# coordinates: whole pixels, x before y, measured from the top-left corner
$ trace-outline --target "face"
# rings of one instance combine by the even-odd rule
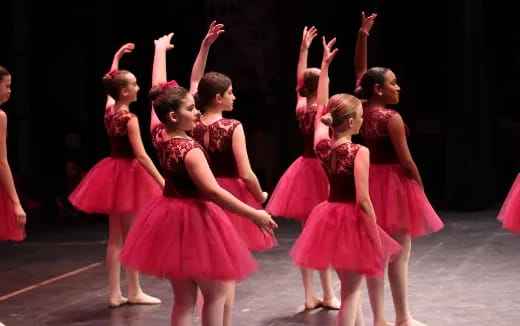
[[[188,94],[182,106],[177,112],[173,113],[172,117],[176,123],[177,127],[182,130],[186,131],[194,129],[196,121],[200,113],[195,107],[194,99],[192,95]]]
[[[222,106],[224,111],[232,111],[233,109],[233,105],[234,101],[236,98],[234,94],[233,95],[233,90],[232,85],[230,85],[223,95],[217,94],[217,99],[218,103]]]
[[[2,104],[8,101],[10,97],[11,93],[11,75],[7,75],[3,77],[3,78],[0,82],[0,104]]]
[[[361,104],[357,106],[356,113],[356,117],[352,119],[352,127],[353,133],[351,134],[358,134],[363,122],[363,109]]]
[[[378,93],[382,98],[385,103],[390,104],[395,104],[399,103],[399,97],[400,87],[398,86],[395,74],[389,69],[385,74],[385,81],[382,87],[379,88]]]
[[[136,77],[131,73],[128,73],[127,76],[128,83],[126,87],[125,87],[121,90],[122,94],[122,96],[128,98],[131,102],[135,102],[137,99],[137,95],[140,88],[139,87],[137,83]]]

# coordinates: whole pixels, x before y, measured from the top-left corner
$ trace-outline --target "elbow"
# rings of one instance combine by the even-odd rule
[[[1,161],[0,159],[0,169],[3,169],[9,167],[9,164],[7,160],[6,159],[2,159]]]
[[[209,200],[215,202],[220,198],[220,193],[219,188],[215,187],[210,187],[212,188],[201,189],[201,191],[204,197]]]
[[[255,177],[254,173],[252,171],[248,171],[244,173],[240,173],[240,180],[241,178],[243,182],[247,184],[254,181]]]
[[[138,154],[140,155],[136,155],[136,158],[140,164],[144,164],[148,162],[150,159],[148,155],[146,154]]]
[[[401,167],[404,173],[407,177],[410,177],[414,175],[414,171],[416,170],[416,166],[414,162],[410,160],[402,163],[401,162]]]

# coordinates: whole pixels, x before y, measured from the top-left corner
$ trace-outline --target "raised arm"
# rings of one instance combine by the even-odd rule
[[[267,198],[268,194],[262,191],[260,184],[257,177],[253,171],[251,167],[247,152],[245,134],[242,125],[238,125],[233,132],[232,147],[234,155],[237,165],[240,178],[241,178],[246,186],[253,195],[258,202],[264,203]]]
[[[360,147],[355,158],[354,165],[354,172],[356,195],[356,203],[359,208],[366,214],[375,221],[376,217],[374,209],[370,198],[369,191],[369,150],[365,147]]]
[[[367,69],[367,41],[370,31],[373,26],[377,14],[373,13],[367,18],[363,11],[361,14],[361,26],[358,32],[357,40],[355,49],[354,62],[355,73],[356,81],[356,87],[358,87],[362,76]]]
[[[135,46],[133,43],[126,43],[115,53],[113,58],[111,67],[109,72],[108,73],[119,70],[119,63],[121,59],[125,54],[130,53],[134,50]],[[111,96],[107,95],[107,98],[105,107],[105,111],[110,110],[112,110],[115,101]]]
[[[152,68],[152,88],[157,87],[162,83],[166,83],[167,79],[166,62],[166,52],[175,46],[171,43],[171,39],[175,33],[170,33],[154,40],[154,56]],[[150,124],[150,131],[152,131],[155,127],[161,123],[156,114],[152,104]]]
[[[278,227],[276,223],[272,219],[268,213],[263,210],[257,210],[247,205],[239,200],[226,190],[220,187],[211,171],[204,155],[200,149],[193,149],[186,154],[185,158],[185,162],[187,170],[198,189],[209,199],[218,205],[227,210],[238,215],[251,219],[260,229],[272,234],[272,229]]]
[[[200,80],[203,76],[205,69],[209,50],[211,46],[222,33],[224,33],[224,24],[217,24],[216,21],[212,21],[209,28],[207,33],[202,42],[200,49],[193,66],[190,79],[190,92],[193,96],[197,92],[197,88]]]
[[[400,164],[406,176],[413,179],[423,188],[422,180],[420,174],[416,165],[413,159],[408,146],[406,135],[405,126],[401,116],[399,114],[395,114],[388,122],[388,131],[390,139],[392,143]]]
[[[297,85],[297,100],[298,104],[297,107],[299,107],[301,103],[300,102],[305,100],[305,97],[300,97],[298,90],[302,87],[303,81],[304,73],[308,66],[308,51],[311,44],[313,40],[317,35],[317,29],[313,26],[309,29],[305,25],[303,32],[302,39],[300,47],[299,56],[297,67],[297,73],[296,77]]]
[[[338,49],[331,50],[336,41],[336,37],[327,43],[325,37],[322,37],[322,42],[324,50],[317,91],[317,99],[318,111],[315,116],[314,133],[314,148],[322,139],[329,139],[329,127],[321,121],[321,116],[326,112],[322,112],[323,109],[327,104],[329,96],[329,67],[331,62],[338,51]]]
[[[133,152],[135,156],[138,161],[143,167],[157,182],[161,187],[164,187],[165,181],[163,177],[158,170],[151,159],[146,152],[141,138],[139,126],[137,117],[133,117],[128,121],[127,125],[128,135]]]
[[[162,83],[167,83],[166,56],[166,52],[173,49],[174,45],[170,43],[174,33],[170,33],[165,35],[154,41],[154,47],[155,47],[153,63],[152,72],[152,87],[157,86]]]
[[[6,113],[0,110],[0,180],[1,184],[7,192],[9,199],[13,206],[15,215],[17,220],[17,224],[20,228],[24,226],[26,222],[26,214],[24,210],[21,205],[15,186],[11,170],[7,158],[7,147],[6,143],[7,129],[7,118]]]

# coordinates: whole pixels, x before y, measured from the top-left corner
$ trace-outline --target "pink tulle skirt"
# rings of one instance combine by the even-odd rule
[[[392,235],[401,232],[405,232],[411,235],[411,237],[420,237],[438,231],[444,227],[443,223],[429,202],[424,192],[415,180],[406,177],[400,165],[396,164],[371,164],[370,167],[369,185],[371,198],[377,218],[377,222],[388,234]]]
[[[309,158],[299,157],[287,170],[280,179],[272,194],[266,207],[266,210],[273,215],[287,217],[305,221],[314,207],[321,202],[328,198],[329,187],[327,177],[319,160],[315,158]]]
[[[25,229],[17,227],[16,217],[14,213],[13,206],[9,199],[7,191],[5,190],[3,186],[0,186],[0,241],[20,241],[25,239]]]
[[[518,174],[516,179],[507,196],[499,212],[498,216],[498,220],[502,222],[504,228],[516,234],[520,234],[520,174]]]
[[[305,227],[290,252],[294,262],[297,265],[319,270],[324,270],[331,267],[336,270],[353,272],[371,277],[377,277],[382,276],[387,262],[396,258],[401,249],[400,245],[388,235],[373,221],[358,209],[354,203],[342,203],[325,201],[316,206],[311,213]]]
[[[147,206],[152,199],[161,195],[162,191],[161,187],[153,178],[139,163],[136,159],[113,158],[109,157],[97,163],[88,173],[72,193],[69,197],[70,202],[79,210],[88,213],[93,213],[113,215],[135,215]]]
[[[172,280],[240,280],[257,270],[257,265],[252,255],[234,228],[225,212],[214,203],[200,199],[185,199],[170,198],[161,196],[155,199],[143,212],[138,215],[124,244],[120,257],[122,264],[135,269],[145,274]]]
[[[250,250],[260,251],[274,247],[278,244],[274,236],[266,234],[259,229],[250,219],[240,216],[230,212],[226,211],[227,215],[237,231]],[[256,209],[262,209],[262,207],[255,199],[241,179],[237,178],[224,178],[220,177],[216,179],[220,186],[228,191],[243,202]]]

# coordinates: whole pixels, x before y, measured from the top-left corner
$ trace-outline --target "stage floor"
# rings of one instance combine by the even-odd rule
[[[142,275],[142,284],[145,291],[162,299],[164,303],[154,306],[125,306],[115,309],[107,309],[107,283],[104,266],[105,242],[108,227],[104,219],[83,217],[68,221],[59,228],[48,228],[29,234],[28,240],[20,243],[0,243],[0,321],[7,326],[67,325],[96,326],[121,325],[142,326],[169,325],[172,302],[172,291],[168,281]],[[520,326],[520,238],[501,229],[501,225],[495,220],[496,210],[478,212],[439,212],[446,225],[445,229],[433,235],[413,241],[409,278],[410,307],[414,317],[430,326]],[[303,311],[303,293],[299,269],[292,265],[288,253],[301,228],[297,221],[283,220],[277,232],[279,246],[263,253],[255,253],[260,269],[245,281],[237,285],[234,318],[234,326],[269,326],[334,325],[337,312],[324,310]],[[364,285],[363,296],[365,324],[372,325],[372,318]],[[393,310],[389,288],[386,283],[386,309],[390,322],[394,321]],[[339,281],[333,273],[334,286],[339,297]],[[315,279],[316,289],[320,290],[317,273]],[[195,325],[200,325],[200,321],[195,314]]]

